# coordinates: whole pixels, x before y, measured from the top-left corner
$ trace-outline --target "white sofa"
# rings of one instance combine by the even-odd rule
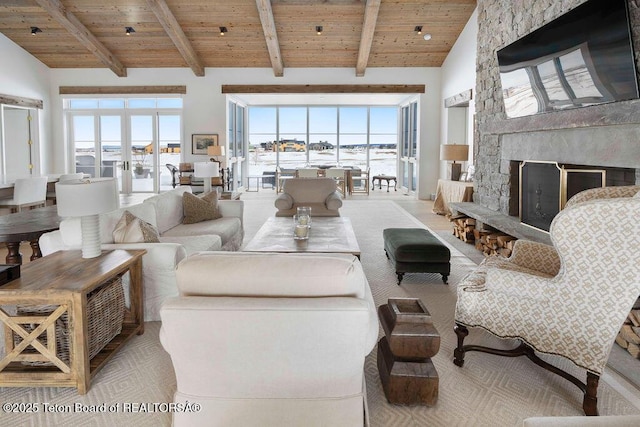
[[[159,310],[162,303],[167,297],[178,295],[175,270],[181,260],[194,253],[206,250],[239,250],[244,235],[243,224],[243,202],[238,200],[218,200],[219,211],[224,217],[193,224],[182,224],[183,214],[182,196],[184,192],[191,192],[190,187],[185,186],[152,197],[141,203],[116,210],[100,216],[102,249],[146,249],[147,253],[143,257],[144,310],[146,322],[160,320]],[[160,243],[114,243],[113,230],[125,210],[155,226],[160,233]],[[59,230],[43,234],[38,242],[44,256],[59,250],[81,249],[81,231],[79,218],[69,218],[62,221]],[[125,285],[128,286],[128,276],[125,276]],[[124,294],[128,299],[128,288]]]
[[[162,326],[159,338],[172,359],[177,381],[175,402],[183,404],[187,401],[200,404],[202,408],[198,413],[174,413],[174,426],[311,426],[320,425],[361,426],[365,418],[364,407],[366,403],[363,371],[365,356],[374,348],[379,330],[375,306],[368,283],[358,259],[350,255],[324,254],[271,254],[232,252],[202,252],[182,261],[176,270],[180,297],[167,298],[161,310]]]

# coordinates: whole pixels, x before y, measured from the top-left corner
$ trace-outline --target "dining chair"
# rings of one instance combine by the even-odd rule
[[[58,179],[58,182],[61,182],[71,180],[76,180],[81,179],[84,177],[84,173],[78,173],[61,174]],[[46,200],[50,202],[51,200],[54,205],[56,202],[56,195],[55,191],[47,191],[46,196]]]
[[[282,192],[283,188],[284,181],[288,179],[295,178],[296,176],[296,171],[292,169],[284,169],[278,166],[276,169],[276,176],[275,180],[276,184],[276,193]]]
[[[330,168],[325,170],[325,176],[328,178],[333,178],[336,182],[338,188],[341,192],[343,196],[346,196],[346,189],[347,191],[346,182],[346,173],[345,169],[341,168]]]
[[[177,184],[176,178],[176,174],[179,173],[179,170],[175,165],[168,163],[167,162],[166,166],[172,175],[172,187],[175,188]]]
[[[44,206],[46,205],[47,184],[48,178],[47,176],[43,176],[39,177],[15,179],[13,198],[0,201],[0,208],[10,209],[11,213],[20,212],[25,208],[30,208]]]
[[[301,169],[297,169],[297,177],[302,178],[318,177],[319,173],[319,169],[317,168],[299,168]]]
[[[350,193],[362,193],[369,194],[370,184],[369,182],[370,170],[368,167],[366,171],[356,169],[351,172],[350,189]]]

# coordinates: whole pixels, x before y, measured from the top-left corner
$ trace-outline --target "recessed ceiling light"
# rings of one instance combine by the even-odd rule
[[[422,26],[415,26],[414,30],[417,34],[421,35],[422,33]]]
[[[220,29],[220,35],[223,36],[228,32],[227,28],[223,26],[218,28]]]
[[[31,35],[35,36],[38,33],[42,32],[42,30],[40,28],[36,27],[30,27],[31,29]]]
[[[323,31],[323,27],[321,26],[315,26],[317,35],[321,35]]]
[[[128,36],[135,32],[135,29],[132,27],[125,27],[125,34]]]

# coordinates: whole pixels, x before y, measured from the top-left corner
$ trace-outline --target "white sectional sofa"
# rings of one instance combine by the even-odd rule
[[[143,269],[145,320],[150,321],[160,320],[159,311],[162,302],[168,297],[178,295],[175,270],[179,262],[187,256],[200,251],[239,250],[244,236],[243,222],[243,202],[238,200],[219,200],[218,205],[222,218],[191,224],[182,224],[184,214],[182,201],[183,193],[192,191],[190,187],[185,186],[149,198],[142,203],[122,208],[100,216],[102,249],[146,249],[147,253],[143,258]],[[125,210],[156,227],[160,233],[159,243],[114,243],[113,231]],[[44,256],[59,250],[81,249],[81,231],[79,218],[70,218],[62,221],[59,230],[43,234],[39,241],[40,247]],[[128,276],[124,283],[128,286]],[[128,296],[127,288],[124,296]]]

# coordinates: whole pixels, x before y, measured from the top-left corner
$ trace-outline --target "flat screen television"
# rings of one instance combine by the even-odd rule
[[[626,0],[590,0],[497,52],[506,116],[511,118],[623,100],[635,99],[639,97],[628,11]]]

